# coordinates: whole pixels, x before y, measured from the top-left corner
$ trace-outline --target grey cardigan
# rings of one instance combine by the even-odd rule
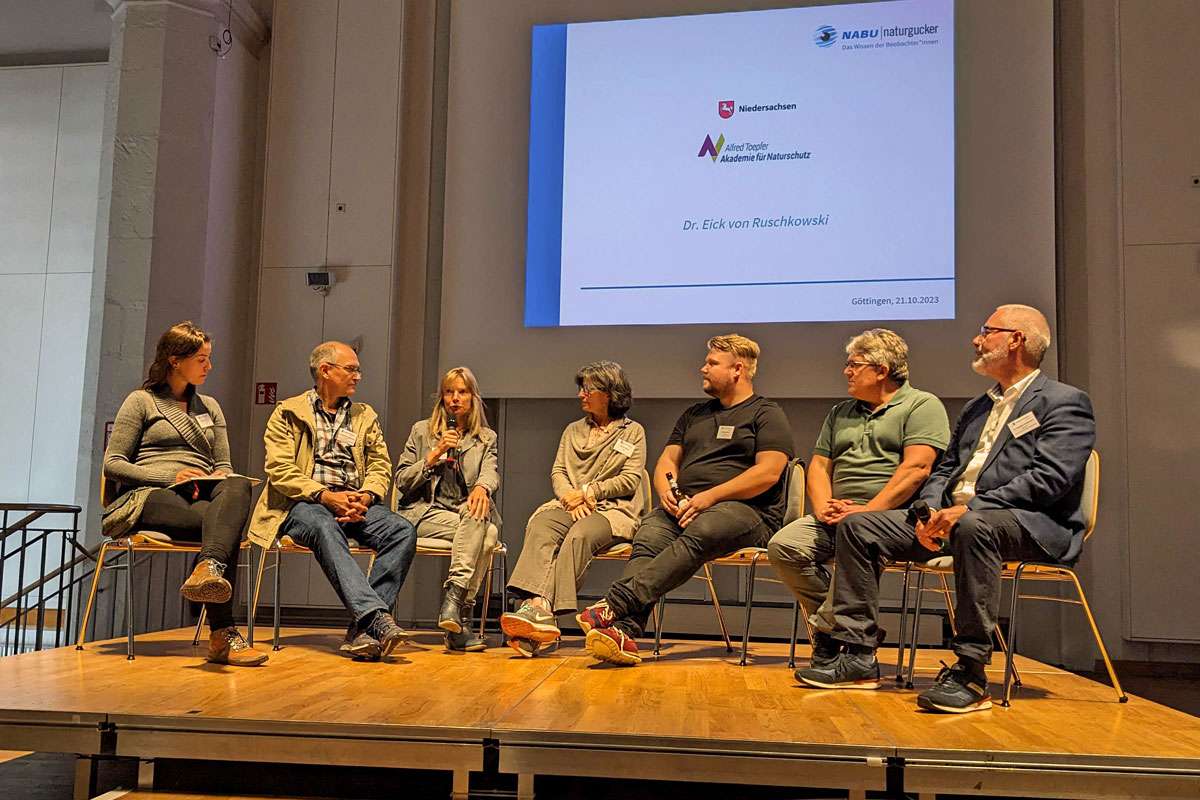
[[[627,418],[616,422],[607,436],[589,447],[588,442],[591,427],[588,418],[584,417],[569,424],[563,432],[551,472],[551,483],[556,499],[545,503],[534,511],[534,515],[550,509],[561,509],[560,501],[568,491],[580,489],[589,483],[597,501],[596,511],[608,520],[613,536],[620,539],[631,539],[644,511],[642,475],[646,462],[645,430],[639,423]]]
[[[206,473],[221,470],[232,473],[225,418],[217,401],[210,396],[194,393],[190,399],[187,412],[173,399],[140,388],[129,394],[117,413],[104,459],[103,472],[105,478],[117,484],[117,497],[106,506],[102,523],[103,533],[118,537],[136,525],[147,495],[152,489],[171,486],[180,470],[193,467]]]
[[[395,502],[398,513],[415,525],[432,505],[440,476],[437,470],[426,470],[424,464],[426,455],[436,442],[429,432],[429,421],[425,419],[414,423],[402,454],[399,458],[395,475]],[[497,434],[492,429],[483,427],[477,437],[464,435],[457,457],[468,490],[477,486],[483,486],[492,498],[490,520],[499,527],[501,520],[494,497],[500,485],[497,450]]]

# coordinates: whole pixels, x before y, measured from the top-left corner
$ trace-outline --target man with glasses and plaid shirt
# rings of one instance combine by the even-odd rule
[[[296,543],[310,549],[352,617],[341,651],[355,659],[374,660],[387,656],[409,635],[396,624],[391,611],[415,554],[416,534],[412,525],[384,504],[391,485],[391,462],[376,412],[368,405],[350,400],[362,375],[356,352],[343,342],[325,342],[314,349],[309,360],[315,388],[277,404],[265,431],[267,486],[260,497],[251,523],[250,540],[268,548],[278,535],[289,535]],[[370,577],[365,576],[348,549],[350,537],[377,554]]]
[[[1096,436],[1091,402],[1085,391],[1047,378],[1039,368],[1051,340],[1048,322],[1039,310],[1023,305],[1003,305],[990,315],[973,340],[973,369],[997,383],[964,406],[944,455],[919,494],[933,512],[923,522],[911,511],[879,511],[848,516],[837,528],[833,635],[846,649],[827,665],[797,671],[799,681],[818,688],[876,688],[880,680],[876,649],[880,561],[926,561],[946,550],[954,559],[956,634],[951,644],[958,661],[940,671],[934,685],[917,697],[919,708],[959,714],[992,707],[984,667],[990,660],[1000,600],[1001,569],[1006,560],[1020,560],[1072,564],[1080,554],[1085,526],[1080,508],[1085,470]]]

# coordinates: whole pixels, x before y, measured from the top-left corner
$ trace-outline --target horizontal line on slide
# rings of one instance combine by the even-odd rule
[[[672,284],[615,285],[609,286],[580,286],[581,291],[604,290],[652,289],[701,288],[741,287],[760,286],[817,285],[891,283],[942,281],[953,281],[955,277],[925,277],[921,278],[862,279],[805,281],[774,281],[752,282]]]

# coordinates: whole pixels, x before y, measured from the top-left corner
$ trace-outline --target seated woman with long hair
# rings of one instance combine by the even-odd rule
[[[593,555],[617,541],[631,539],[644,510],[642,476],[647,458],[644,427],[626,416],[632,405],[632,391],[622,367],[613,361],[600,361],[582,366],[574,377],[584,417],[569,424],[563,432],[551,472],[551,483],[556,498],[539,507],[529,520],[520,557],[507,586],[524,601],[516,612],[503,614],[500,621],[512,649],[529,658],[561,637],[555,615],[574,613],[578,605],[576,594]]]
[[[240,544],[251,507],[251,487],[248,478],[233,475],[225,419],[217,400],[197,392],[212,368],[210,336],[188,320],[173,326],[159,338],[155,357],[143,386],[129,394],[117,414],[104,459],[103,476],[117,485],[117,496],[104,510],[102,526],[105,535],[116,537],[142,529],[161,531],[176,540],[200,541],[202,547],[193,570],[179,590],[185,599],[205,604],[211,631],[207,661],[246,667],[262,664],[269,656],[251,647],[236,629],[232,607]]]
[[[500,520],[492,498],[499,485],[496,432],[489,427],[476,378],[467,367],[456,367],[445,373],[430,417],[413,425],[395,474],[398,512],[415,526],[418,538],[433,538],[451,541],[451,559],[437,625],[446,631],[446,647],[451,650],[476,651],[486,649],[486,641],[469,631],[471,611],[497,542]]]

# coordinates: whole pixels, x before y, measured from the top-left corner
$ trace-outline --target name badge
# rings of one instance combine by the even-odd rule
[[[338,429],[335,435],[335,439],[338,444],[348,447],[352,447],[356,444],[357,438],[355,432],[351,429],[343,427]]]
[[[196,423],[202,428],[210,428],[214,426],[214,423],[211,417],[207,412],[196,416],[195,419]]]
[[[635,452],[635,445],[627,440],[619,439],[614,442],[613,447],[617,452],[628,457],[633,456]]]
[[[719,440],[730,440],[732,439],[735,427],[731,425],[722,425],[718,427],[716,438]]]
[[[1009,422],[1007,426],[1011,434],[1015,438],[1019,438],[1025,434],[1040,427],[1040,422],[1036,417],[1033,412],[1028,412],[1015,420]]]

